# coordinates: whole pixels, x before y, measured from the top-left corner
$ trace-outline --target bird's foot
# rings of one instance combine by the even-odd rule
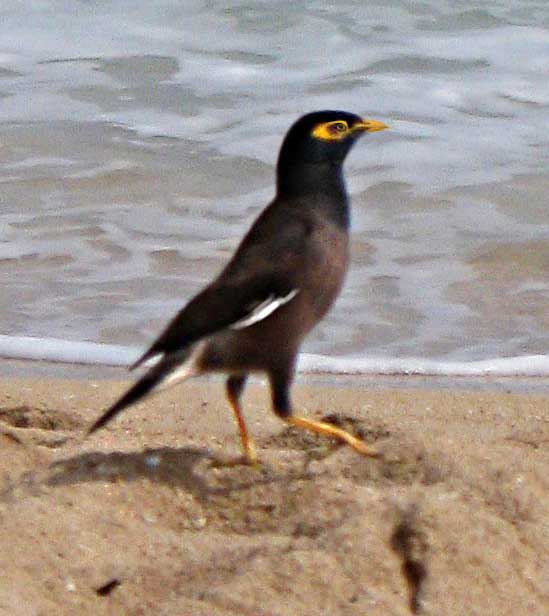
[[[211,468],[230,468],[238,466],[247,466],[255,468],[259,468],[261,466],[261,462],[258,457],[253,447],[242,455],[235,458],[223,459],[214,459],[211,464]]]
[[[353,449],[362,455],[369,457],[377,458],[381,457],[381,453],[374,448],[369,446],[361,440],[352,436],[352,443],[350,440],[346,440],[347,444],[354,448]]]
[[[351,434],[345,430],[327,422],[316,421],[300,417],[291,416],[287,418],[287,422],[297,427],[328,437],[336,438],[344,442],[350,446],[356,451],[362,455],[369,457],[380,457],[381,455],[377,450],[369,446],[360,439]]]

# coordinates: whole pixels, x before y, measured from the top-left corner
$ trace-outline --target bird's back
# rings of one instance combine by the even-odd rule
[[[297,352],[302,339],[323,317],[335,301],[343,283],[348,265],[348,233],[346,228],[339,225],[325,215],[324,211],[329,205],[327,196],[318,193],[315,199],[275,200],[258,218],[244,238],[232,259],[211,286],[225,286],[231,281],[244,282],[243,276],[257,277],[257,272],[271,272],[271,286],[280,285],[280,295],[296,292],[295,297],[268,317],[242,330],[227,330],[213,336],[208,343],[208,352],[203,359],[213,370],[218,364],[243,369],[267,369],[272,357],[291,359]]]
[[[284,294],[296,288],[305,297],[319,320],[333,303],[344,279],[348,263],[348,230],[325,214],[328,209],[341,208],[341,203],[334,204],[330,196],[318,193],[292,199],[276,198],[260,215],[243,239],[233,257],[217,279],[221,282],[250,275],[257,278],[257,272],[270,272],[274,279],[279,279],[283,287],[279,291]]]

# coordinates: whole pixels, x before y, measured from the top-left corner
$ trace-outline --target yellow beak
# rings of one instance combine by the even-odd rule
[[[383,130],[390,128],[389,126],[381,122],[375,120],[367,119],[362,119],[362,121],[354,124],[352,127],[352,131],[375,132]]]

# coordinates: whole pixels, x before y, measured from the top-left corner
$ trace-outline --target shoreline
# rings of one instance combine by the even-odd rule
[[[378,390],[382,389],[413,390],[446,390],[534,394],[549,394],[549,376],[499,376],[493,375],[474,376],[406,375],[311,373],[299,372],[295,383],[314,386],[357,389],[361,388]],[[0,378],[54,379],[114,381],[135,381],[137,373],[130,372],[127,368],[100,365],[12,359],[0,359]],[[222,381],[224,377],[220,375],[211,375],[196,378],[191,381],[200,383]],[[262,376],[252,376],[252,382],[262,382]]]

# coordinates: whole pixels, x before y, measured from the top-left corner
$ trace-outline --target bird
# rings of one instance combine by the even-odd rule
[[[270,386],[272,410],[289,425],[342,441],[362,455],[376,457],[377,451],[346,430],[327,422],[310,419],[295,412],[290,395],[299,349],[304,338],[329,310],[340,292],[349,264],[350,205],[343,172],[343,162],[360,136],[389,128],[386,124],[344,111],[325,110],[311,112],[299,118],[289,129],[280,148],[276,169],[276,191],[274,199],[260,214],[245,235],[232,257],[216,278],[182,308],[153,343],[129,369],[145,365],[148,369],[140,379],[93,423],[86,435],[96,432],[124,410],[149,395],[156,393],[194,376],[219,372],[226,375],[226,395],[238,426],[243,454],[239,459],[243,464],[258,465],[258,455],[242,414],[241,397],[250,373],[261,373],[267,376]]]

